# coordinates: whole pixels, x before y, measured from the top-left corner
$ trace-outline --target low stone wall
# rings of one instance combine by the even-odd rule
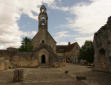
[[[33,53],[29,52],[15,52],[11,51],[13,52],[9,52],[6,50],[0,50],[0,70],[6,70],[12,68],[27,67],[37,67],[39,65],[38,62],[37,58],[35,58],[33,57]]]
[[[6,60],[5,57],[0,57],[0,70],[6,70],[10,68],[11,66],[9,60]]]
[[[38,65],[38,60],[33,57],[32,54],[33,53],[23,52],[19,52],[17,55],[13,56],[13,60],[11,62],[13,67],[37,67]]]

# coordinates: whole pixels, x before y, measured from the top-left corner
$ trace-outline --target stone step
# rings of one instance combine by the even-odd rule
[[[40,68],[49,68],[51,66],[47,65],[40,65]]]

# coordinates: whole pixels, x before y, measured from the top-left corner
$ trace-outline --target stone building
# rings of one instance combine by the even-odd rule
[[[44,5],[42,5],[40,9],[40,13],[38,17],[38,31],[36,35],[34,36],[32,40],[33,50],[32,52],[21,52],[17,49],[13,48],[9,48],[6,50],[0,51],[1,60],[4,60],[4,61],[0,66],[2,67],[4,66],[2,65],[7,66],[3,64],[3,63],[7,62],[5,61],[6,59],[8,64],[9,63],[7,67],[11,68],[12,67],[29,67],[46,66],[52,66],[56,63],[59,63],[67,61],[69,63],[77,63],[78,61],[79,50],[80,48],[77,42],[75,43],[70,44],[70,43],[67,45],[56,45],[56,41],[54,39],[50,34],[48,31],[48,18],[47,11]]]
[[[38,19],[39,24],[38,22],[38,29],[39,27],[38,32],[34,37],[32,40],[32,44],[34,49],[34,56],[36,56],[38,58],[38,62],[41,64],[48,64],[46,65],[51,64],[55,61],[54,60],[58,59],[57,58],[56,51],[56,42],[53,38],[48,31],[48,18],[45,6],[43,4],[40,9],[40,13]]]
[[[92,42],[94,42],[95,56],[95,68],[96,70],[105,71],[110,71],[111,73],[111,17],[109,17],[107,23],[103,26],[95,33],[94,37],[94,41]]]
[[[78,63],[78,59],[80,47],[77,42],[71,44],[69,41],[68,45],[57,45],[56,48],[56,52],[59,58],[61,59],[65,58],[66,62],[69,63]]]

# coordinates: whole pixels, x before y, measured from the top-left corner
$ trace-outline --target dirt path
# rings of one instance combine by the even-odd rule
[[[96,74],[93,73],[95,72],[91,73],[92,72],[91,69],[87,68],[88,67],[77,65],[73,65],[69,64],[67,65],[65,66],[67,67],[57,68],[23,68],[24,70],[24,81],[21,83],[12,83],[11,80],[12,82],[13,72],[13,68],[12,70],[2,71],[0,73],[0,85],[103,85],[98,83],[100,82],[97,82],[102,80],[100,80],[96,81],[97,76],[95,76],[98,73],[94,73]],[[87,76],[88,79],[86,80],[81,80],[83,81],[76,80],[76,75],[83,75]],[[66,69],[68,72],[68,74],[65,74]],[[91,83],[89,82],[94,81],[94,83]],[[104,74],[99,74],[99,76],[102,75]],[[93,77],[93,74],[95,75]]]

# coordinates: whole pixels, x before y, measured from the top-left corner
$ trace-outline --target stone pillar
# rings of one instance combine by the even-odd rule
[[[13,82],[19,82],[23,81],[23,69],[15,69],[14,72],[13,78]]]

